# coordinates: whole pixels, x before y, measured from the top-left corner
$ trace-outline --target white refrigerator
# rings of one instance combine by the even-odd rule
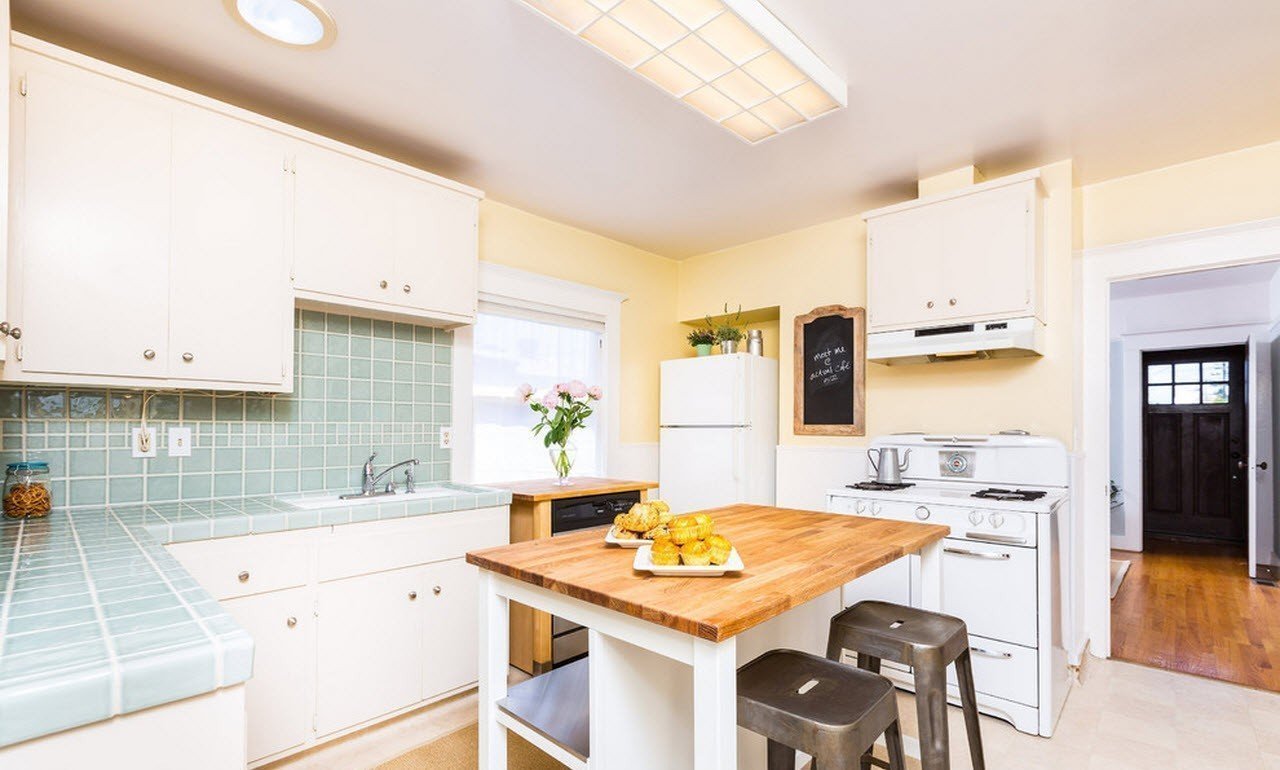
[[[661,363],[660,440],[660,487],[662,496],[678,514],[743,502],[771,505],[775,502],[776,449],[778,434],[778,361],[770,358],[742,353],[670,360]]]

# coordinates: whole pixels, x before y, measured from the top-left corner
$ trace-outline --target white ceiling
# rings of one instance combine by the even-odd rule
[[[943,0],[764,0],[765,4],[850,83],[848,109],[754,147],[740,141],[512,0],[322,0],[340,26],[336,45],[320,52],[298,52],[265,42],[230,20],[220,0],[12,0],[15,27],[388,154],[487,191],[499,200],[678,259],[912,197],[915,178],[975,162],[991,176],[1071,156],[1084,184],[1280,138],[1280,4],[1272,0],[981,0],[960,3]]]
[[[1119,282],[1112,285],[1111,296],[1113,300],[1178,294],[1187,292],[1245,286],[1267,287],[1280,269],[1280,262],[1272,262],[1213,269]]]

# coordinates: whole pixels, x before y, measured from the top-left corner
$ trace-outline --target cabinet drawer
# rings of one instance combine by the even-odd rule
[[[321,538],[318,550],[318,577],[321,582],[461,557],[468,551],[508,544],[509,518],[508,507],[498,507],[430,515],[395,522],[381,521],[335,527],[332,533]]]
[[[970,655],[974,674],[975,688],[978,693],[1001,698],[1034,707],[1038,702],[1037,650],[975,636],[970,636]],[[948,668],[948,683],[955,686],[957,682],[954,665]]]
[[[173,544],[167,548],[188,571],[214,598],[219,600],[302,586],[309,581],[309,554],[313,533],[290,533],[262,534],[206,541]]]
[[[994,545],[948,538],[944,542],[942,569],[944,582],[943,612],[964,619],[971,634],[1032,647],[1037,644],[1037,578],[1036,549]]]

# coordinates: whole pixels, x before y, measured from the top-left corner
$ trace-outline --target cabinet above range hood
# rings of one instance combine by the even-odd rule
[[[890,365],[933,363],[947,361],[1025,357],[1043,355],[1045,325],[1032,316],[1014,319],[968,323],[939,327],[870,333],[867,338],[867,357],[869,361]]]

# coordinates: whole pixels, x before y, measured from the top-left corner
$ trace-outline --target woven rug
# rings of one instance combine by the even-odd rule
[[[470,770],[478,767],[478,726],[474,724],[416,748],[377,767],[376,770]],[[508,732],[508,767],[512,770],[564,770],[564,766],[516,735]]]
[[[1115,598],[1128,571],[1131,565],[1131,561],[1127,560],[1113,560],[1110,561],[1111,583],[1110,595],[1113,600]]]

